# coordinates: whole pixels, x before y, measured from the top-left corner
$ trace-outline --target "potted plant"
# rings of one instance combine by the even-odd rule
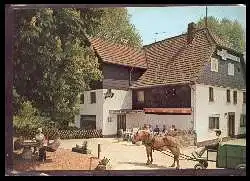
[[[96,168],[94,169],[97,170],[107,170],[108,163],[110,162],[110,159],[104,157],[98,164]]]

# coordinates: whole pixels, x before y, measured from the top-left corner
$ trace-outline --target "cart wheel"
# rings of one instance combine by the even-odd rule
[[[246,169],[246,164],[240,164],[235,167],[237,169]]]
[[[197,163],[194,167],[195,170],[201,169],[205,169],[204,165],[200,163]]]

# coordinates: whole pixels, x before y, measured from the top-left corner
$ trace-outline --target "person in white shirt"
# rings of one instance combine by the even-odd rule
[[[47,146],[43,144],[47,144],[44,142],[46,142],[44,134],[42,132],[42,128],[38,128],[37,133],[35,136],[35,140],[39,143],[38,150],[39,148],[39,160],[41,161],[45,161],[46,159],[46,151],[44,147],[45,146]]]

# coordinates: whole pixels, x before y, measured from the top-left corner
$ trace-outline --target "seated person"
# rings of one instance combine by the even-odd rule
[[[177,134],[177,130],[175,126],[176,125],[172,125],[169,131],[168,130],[168,135],[171,136],[176,136]]]
[[[21,135],[14,143],[14,150],[19,150],[23,148],[22,144],[24,141],[24,139]]]
[[[149,131],[152,132],[153,132],[152,127],[151,123],[150,125],[149,123]]]
[[[212,149],[217,150],[219,145],[222,141],[221,132],[220,130],[216,130],[216,132],[215,130],[217,138],[215,142],[215,143],[209,145],[205,145],[204,147],[198,149],[192,153],[193,156],[197,158],[197,157],[201,157],[207,149]]]
[[[157,124],[155,128],[153,131],[155,133],[157,134],[155,135],[159,135],[160,130]]]
[[[165,134],[167,132],[166,125],[163,125],[162,133]]]
[[[39,160],[42,161],[46,160],[46,152],[44,146],[45,144],[46,146],[46,140],[44,134],[42,132],[42,128],[38,128],[37,133],[35,136],[35,140],[39,143],[38,150],[39,148]]]

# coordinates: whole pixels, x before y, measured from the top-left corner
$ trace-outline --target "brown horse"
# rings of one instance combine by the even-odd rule
[[[171,136],[154,136],[149,132],[145,130],[140,130],[134,135],[132,139],[132,143],[134,144],[139,141],[142,141],[144,144],[146,148],[147,158],[148,159],[146,164],[149,164],[153,162],[152,153],[153,150],[163,151],[170,150],[171,152],[174,156],[174,161],[171,167],[175,167],[175,162],[177,162],[177,167],[175,168],[179,169],[179,163],[180,149],[180,145],[176,139],[177,138],[175,138]],[[149,160],[149,157],[151,157],[151,160]]]

